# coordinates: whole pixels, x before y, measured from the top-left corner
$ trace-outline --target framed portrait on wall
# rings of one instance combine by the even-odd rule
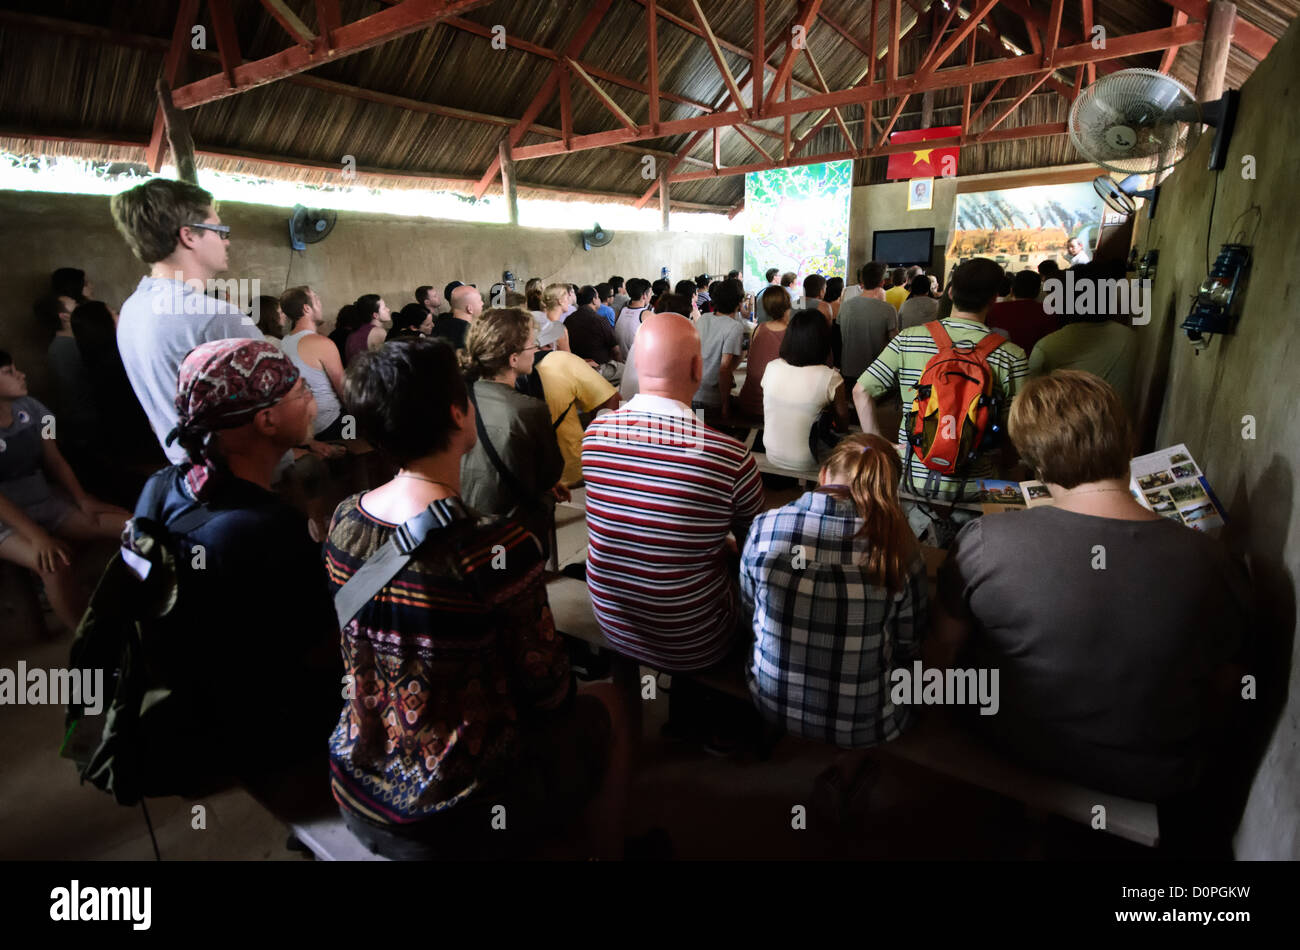
[[[933,191],[933,178],[910,179],[908,197],[908,211],[921,210],[928,210],[932,209]]]

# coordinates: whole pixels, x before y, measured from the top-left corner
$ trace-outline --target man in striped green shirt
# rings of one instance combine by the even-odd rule
[[[875,401],[897,392],[906,406],[910,405],[915,386],[938,347],[925,326],[905,328],[893,338],[879,356],[861,375],[852,393],[863,431],[879,433]],[[951,315],[941,321],[954,342],[978,342],[991,332],[984,320],[995,299],[1003,274],[1001,267],[987,258],[976,258],[956,268],[949,292],[953,302]],[[946,477],[925,467],[913,454],[910,458],[910,471],[904,468],[902,491],[923,495],[941,501],[971,500],[978,490],[977,479],[1000,477],[999,448],[980,455],[966,468],[964,490],[962,477]],[[991,352],[987,360],[994,377],[994,385],[999,394],[1003,459],[1015,458],[1005,435],[1010,403],[1027,375],[1027,358],[1024,350],[1007,340]],[[906,448],[906,417],[905,413],[896,440]]]

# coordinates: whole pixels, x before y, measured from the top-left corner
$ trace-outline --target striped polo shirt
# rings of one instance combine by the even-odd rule
[[[763,509],[763,490],[755,462],[742,443],[701,423],[686,405],[670,399],[642,393],[614,412],[600,416],[586,431],[582,455],[589,536],[587,579],[595,615],[606,637],[620,651],[659,669],[682,671],[705,669],[723,659],[733,644],[738,607],[735,573],[723,550],[727,533],[733,530],[741,546],[752,519]]]
[[[915,394],[914,389],[930,359],[938,353],[938,347],[928,330],[923,325],[903,329],[887,345],[880,355],[861,375],[858,382],[874,400],[895,391],[900,394],[905,410],[900,421],[898,441],[901,446],[907,442],[907,410]],[[902,488],[944,500],[955,500],[960,492],[963,498],[970,498],[980,487],[972,480],[997,476],[995,450],[977,457],[966,471],[967,480],[943,476],[927,468],[913,453],[910,457],[910,471],[904,471]],[[1021,348],[1008,340],[989,353],[987,361],[994,376],[994,386],[1001,399],[999,422],[1004,440],[1011,401],[1026,378],[1028,370],[1026,354]],[[977,343],[992,331],[980,321],[961,317],[950,317],[941,321],[953,341]]]

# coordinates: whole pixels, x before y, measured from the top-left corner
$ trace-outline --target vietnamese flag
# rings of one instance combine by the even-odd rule
[[[959,146],[936,148],[924,148],[924,140],[955,137],[960,134],[961,126],[947,126],[895,132],[890,135],[890,144],[918,143],[918,148],[914,151],[889,155],[886,178],[891,180],[919,178],[942,177],[945,166],[945,158],[950,156],[951,160],[946,166],[952,175],[956,174]]]

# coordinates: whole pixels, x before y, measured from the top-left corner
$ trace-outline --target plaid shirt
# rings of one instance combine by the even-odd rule
[[[904,589],[893,595],[868,579],[862,566],[869,543],[853,537],[862,524],[851,501],[814,490],[783,507],[763,513],[753,523],[741,558],[740,583],[745,606],[752,611],[756,644],[746,673],[750,691],[764,716],[796,735],[854,749],[896,739],[909,723],[909,707],[895,707],[890,700],[890,670],[907,666],[919,655],[920,640],[928,626],[927,579],[919,551],[910,567]]]

